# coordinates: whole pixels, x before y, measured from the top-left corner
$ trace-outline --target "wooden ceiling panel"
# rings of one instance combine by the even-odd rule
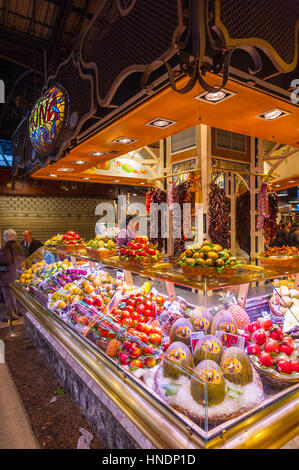
[[[82,178],[83,171],[102,162],[119,156],[202,123],[214,127],[267,140],[299,147],[299,108],[290,102],[286,102],[238,83],[230,80],[226,86],[226,90],[233,92],[233,96],[217,104],[213,104],[195,99],[195,97],[203,92],[198,84],[194,89],[185,95],[181,95],[168,88],[152,98],[76,147],[66,157],[51,165],[51,173],[57,173],[57,169],[62,166],[71,167],[73,160],[87,160],[89,165],[73,165],[74,170],[72,174],[60,175],[65,179],[77,180]],[[279,108],[290,114],[276,120],[268,121],[255,117],[274,108]],[[157,117],[172,120],[177,122],[168,128],[163,129],[146,126],[146,123]],[[129,145],[113,143],[113,140],[120,137],[126,137],[138,140]],[[49,167],[38,170],[32,177],[48,178]],[[212,85],[220,85],[220,77],[207,74],[206,78]],[[89,152],[107,152],[105,157],[89,156]],[[103,176],[92,176],[93,180],[102,182]],[[178,83],[178,87],[183,87],[187,79],[183,79]],[[130,184],[138,184],[138,180],[129,179]],[[108,152],[118,151],[116,155]],[[105,177],[104,182],[108,181]]]

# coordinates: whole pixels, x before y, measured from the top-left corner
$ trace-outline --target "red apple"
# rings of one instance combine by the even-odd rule
[[[142,352],[140,348],[138,347],[136,343],[133,343],[131,348],[130,350],[130,354],[131,358],[136,358],[136,359],[141,356]]]
[[[154,355],[155,353],[155,347],[151,344],[149,344],[143,349],[142,354],[147,355]]]
[[[273,354],[279,354],[280,350],[279,343],[275,340],[271,340],[273,339],[266,341],[265,345],[264,343],[264,348],[265,352],[267,352]]]
[[[141,332],[138,334],[138,338],[144,343],[147,344],[149,339],[148,335],[144,334],[146,333]]]
[[[265,343],[267,339],[265,332],[263,329],[257,329],[259,330],[255,330],[252,335],[252,341],[253,341],[257,344],[261,345]]]
[[[266,331],[272,328],[273,324],[271,320],[270,319],[262,318],[258,318],[257,322],[259,323],[260,327]]]
[[[299,360],[297,359],[298,360],[293,360],[289,361],[291,362],[292,371],[297,372],[295,373],[299,373]]]
[[[259,323],[257,322],[251,322],[253,323],[249,323],[246,327],[246,330],[251,333],[252,333],[260,328]]]
[[[270,338],[280,341],[282,341],[284,337],[284,335],[282,329],[278,328],[276,328],[270,332]]]
[[[120,363],[123,365],[128,365],[129,363],[129,354],[127,353],[121,353],[119,356]]]
[[[290,356],[292,353],[294,349],[290,344],[286,343],[282,343],[280,347],[280,352],[286,354],[288,356]]]
[[[251,334],[249,333],[242,333],[241,336],[245,338],[245,346],[247,346],[247,345],[251,339]]]
[[[270,367],[274,365],[274,359],[271,354],[266,352],[262,352],[259,357],[259,360],[261,365],[266,367]]]
[[[281,373],[287,374],[291,374],[293,369],[292,368],[292,362],[288,360],[284,359],[282,359],[277,361],[277,370]]]
[[[260,347],[257,344],[253,343],[249,343],[247,347],[247,354],[250,355],[260,355],[261,351]]]

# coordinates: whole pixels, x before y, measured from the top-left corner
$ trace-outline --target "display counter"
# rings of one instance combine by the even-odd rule
[[[256,270],[246,266],[239,268],[232,278],[219,278],[186,277],[179,268],[162,263],[145,268],[138,263],[122,262],[116,257],[100,261],[81,252],[65,252],[44,246],[27,260],[19,277],[13,286],[16,297],[27,309],[25,330],[93,426],[108,448],[279,448],[298,434],[298,389],[299,373],[296,368],[298,360],[297,282],[296,267],[286,271],[271,269]],[[258,343],[266,361],[268,343],[274,348],[271,355],[274,363],[260,362],[260,356],[252,352]]]

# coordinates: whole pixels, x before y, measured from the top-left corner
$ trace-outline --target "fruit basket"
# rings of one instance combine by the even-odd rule
[[[258,258],[261,265],[265,267],[282,267],[280,268],[288,267],[292,267],[299,266],[299,257],[292,257],[284,256],[286,257],[280,256],[275,256],[267,257],[259,256]]]
[[[132,240],[125,246],[121,247],[120,252],[120,260],[123,262],[130,262],[130,264],[140,265],[144,267],[150,267],[160,262],[163,258],[161,252],[157,248],[157,247],[150,243],[148,237],[146,236],[137,235],[134,240]]]
[[[194,277],[198,276],[209,277],[216,277],[214,276],[223,277],[230,277],[235,275],[237,270],[237,268],[231,267],[225,268],[219,273],[213,268],[196,266],[192,267],[184,266],[180,267],[182,268],[183,274],[187,277]]]
[[[116,255],[117,253],[117,249],[104,249],[106,248],[100,249],[93,249],[86,247],[86,251],[88,255],[94,258],[101,259],[105,259]]]
[[[220,277],[229,277],[234,276],[237,270],[242,265],[227,249],[223,249],[221,245],[215,244],[209,241],[204,241],[202,245],[194,245],[186,249],[181,255],[177,263],[181,268],[186,277],[200,276],[211,277],[219,276]]]
[[[78,252],[82,250],[85,250],[85,245],[83,244],[78,244],[74,245],[56,245],[55,248],[56,250],[62,252],[60,253],[71,252]]]
[[[276,388],[283,388],[290,385],[294,384],[299,383],[299,373],[294,372],[289,376],[280,373],[276,370],[271,368],[264,369],[258,362],[258,358],[254,356],[250,358],[254,367],[259,374],[262,379],[270,385]]]
[[[279,267],[283,268],[286,267],[292,267],[299,266],[299,249],[295,247],[284,246],[282,247],[271,247],[267,250],[259,254],[258,258],[261,265],[267,267]]]

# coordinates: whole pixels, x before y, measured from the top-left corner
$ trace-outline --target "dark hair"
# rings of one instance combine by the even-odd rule
[[[284,229],[286,227],[286,223],[282,222],[280,225],[281,229]]]
[[[126,226],[128,226],[131,221],[135,218],[135,215],[131,214],[127,214],[126,217]]]

